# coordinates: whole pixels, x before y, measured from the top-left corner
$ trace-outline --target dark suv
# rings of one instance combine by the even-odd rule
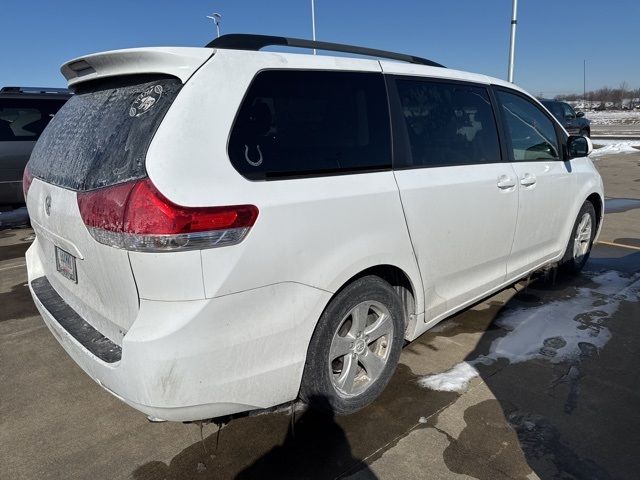
[[[22,178],[25,166],[30,156],[32,150],[38,138],[51,119],[64,104],[71,95],[67,89],[43,88],[4,87],[0,91],[0,205],[18,205],[24,203],[22,188]]]
[[[584,117],[584,112],[577,112],[568,104],[561,101],[546,99],[539,99],[542,104],[552,113],[565,128],[570,135],[578,135],[590,137],[590,121]]]

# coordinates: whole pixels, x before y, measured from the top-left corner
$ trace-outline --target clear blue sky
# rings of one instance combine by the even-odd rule
[[[97,51],[130,47],[167,45],[202,46],[214,36],[214,24],[204,16],[215,11],[223,14],[222,33],[257,33],[303,37],[311,37],[310,0],[109,0],[100,2],[73,0],[5,0],[1,9],[0,46],[0,85],[65,86],[58,66],[68,59]],[[399,51],[433,59],[450,67],[482,73],[502,78],[506,77],[511,0],[468,0],[446,1],[404,0],[385,1],[343,0],[316,0],[317,39]],[[520,0],[515,73],[515,82],[534,93],[547,95],[582,91],[583,58],[587,60],[587,90],[604,86],[617,87],[624,80],[633,88],[640,87],[640,41],[638,34],[640,3],[636,0],[578,0]]]

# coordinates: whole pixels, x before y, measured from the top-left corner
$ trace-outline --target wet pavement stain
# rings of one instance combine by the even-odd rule
[[[640,318],[640,306],[635,287],[607,319],[606,324],[613,334],[605,347],[600,350],[588,341],[579,342],[579,355],[556,364],[539,358],[516,364],[504,362],[499,366],[476,365],[481,378],[496,399],[493,406],[500,409],[517,436],[517,443],[531,469],[542,479],[590,479],[635,478],[640,442],[637,432],[640,427],[640,419],[635,413],[640,397],[636,386],[640,381],[640,375],[635,365],[640,344],[636,320]],[[496,430],[496,438],[510,438],[508,433],[499,434],[493,422],[501,416],[487,413],[492,407],[486,404],[481,407],[469,407],[464,415],[467,426],[457,439],[450,438],[451,445],[445,452],[444,458],[449,470],[479,478],[500,478],[486,473],[482,459],[488,454],[480,444],[488,443],[492,452],[499,452],[498,441],[491,443],[491,431]],[[542,298],[544,303],[573,297],[578,288],[594,288],[590,279],[584,276],[561,278],[554,284],[533,283],[526,291]],[[596,309],[577,317],[578,326],[597,336],[602,325],[603,314]],[[496,333],[487,331],[467,358],[468,362],[486,353],[496,338]],[[555,358],[554,350],[564,348],[565,339],[551,336],[543,341],[543,347],[551,358]],[[528,308],[529,301],[520,301],[517,294],[507,308]],[[526,472],[505,472],[511,478],[523,478]],[[612,291],[611,296],[615,299],[620,294]],[[595,296],[594,304],[603,301]]]
[[[267,414],[233,420],[221,430],[217,448],[215,426],[207,427],[210,432],[202,442],[198,441],[174,457],[168,465],[163,462],[150,462],[137,468],[133,473],[135,480],[159,479],[176,480],[196,477],[217,479],[236,478],[241,479],[266,478],[289,479],[319,479],[334,478],[361,471],[368,478],[375,478],[362,459],[373,461],[394,445],[412,429],[428,427],[419,418],[432,415],[457,399],[459,395],[454,393],[429,391],[418,386],[414,375],[406,365],[400,363],[389,385],[375,402],[361,411],[347,417],[334,417],[310,409],[296,413],[294,425],[289,414]]]
[[[589,262],[593,270],[613,269],[621,272],[632,273],[640,272],[640,251],[608,245],[598,244],[592,253]]]
[[[0,261],[23,257],[24,258],[26,250],[31,246],[31,243],[18,243],[10,245],[0,246]]]
[[[443,454],[443,458],[449,470],[455,473],[467,475],[480,480],[499,480],[503,479],[526,480],[531,470],[521,449],[518,437],[506,420],[499,402],[492,400],[486,400],[466,409],[464,415],[465,427],[456,439],[445,433],[450,442]]]
[[[605,213],[619,213],[628,211],[634,209],[640,208],[640,199],[622,198],[610,198],[605,200]]]
[[[516,410],[508,414],[508,419],[510,424],[516,432],[520,445],[529,462],[541,479],[550,478],[583,480],[581,479],[608,480],[613,478],[606,470],[591,459],[583,457],[563,442],[561,433],[550,421],[540,415],[520,412]]]
[[[0,322],[15,319],[20,319],[32,316],[40,315],[33,302],[28,286],[22,282],[13,286],[9,291],[0,293],[0,305],[1,311],[0,318]]]

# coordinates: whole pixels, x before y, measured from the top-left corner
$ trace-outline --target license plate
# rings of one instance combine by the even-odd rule
[[[74,282],[77,283],[76,258],[72,255],[56,246],[55,249],[56,265],[57,271],[61,273],[65,277]]]

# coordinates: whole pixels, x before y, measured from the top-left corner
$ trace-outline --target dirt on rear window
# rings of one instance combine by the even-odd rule
[[[165,114],[176,97],[182,85],[178,79],[171,77],[128,76],[90,83],[81,87],[53,118],[39,139],[32,153],[28,167],[33,176],[57,186],[77,191],[87,191],[145,177],[145,157],[152,139]]]

